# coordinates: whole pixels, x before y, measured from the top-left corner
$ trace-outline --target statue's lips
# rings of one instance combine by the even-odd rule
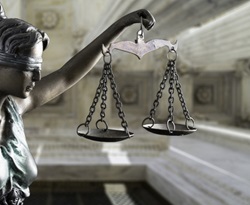
[[[26,92],[28,92],[32,91],[35,86],[35,83],[33,81],[32,84],[27,86],[26,88]]]

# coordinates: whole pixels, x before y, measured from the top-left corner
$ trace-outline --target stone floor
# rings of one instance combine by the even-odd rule
[[[189,158],[190,159],[195,160],[210,167],[226,174],[234,178],[242,181],[249,184],[249,189],[250,187],[250,131],[246,129],[235,128],[223,126],[214,125],[210,125],[198,124],[198,131],[192,135],[180,137],[172,137],[170,142],[171,146],[170,150],[173,152],[177,152]],[[209,133],[206,132],[209,130]]]
[[[39,135],[32,132],[28,133],[30,148],[38,164],[39,170],[38,181],[75,180],[87,182],[96,182],[101,180],[107,182],[131,182],[146,181],[151,185],[168,200],[174,195],[173,204],[179,204],[192,205],[196,204],[209,205],[249,205],[250,197],[250,130],[223,126],[217,124],[197,123],[198,131],[192,135],[182,136],[156,136],[142,130],[137,130],[134,138],[125,142],[111,144],[91,143],[72,134],[72,130],[58,132],[47,130]],[[46,193],[42,194],[32,190],[32,197],[39,198],[47,201],[42,204],[48,205],[55,204],[61,200],[66,200],[61,193],[51,194]],[[70,200],[78,200],[81,205],[92,203],[83,201],[91,199],[86,195],[93,196],[89,191],[84,193],[69,193]],[[93,190],[94,195],[103,200],[108,198],[107,205],[120,204],[111,200],[113,195],[106,191],[98,194]],[[125,199],[131,199],[131,195],[124,191],[118,195]],[[120,205],[141,205],[140,202],[135,201],[131,201]],[[118,186],[111,183],[107,186],[114,190],[114,187],[127,187],[122,183]],[[199,199],[190,201],[190,197],[200,193]],[[147,200],[141,204],[147,205]],[[36,138],[32,138],[33,133]],[[172,193],[174,189],[176,193]],[[179,190],[180,194],[176,194]],[[105,184],[100,185],[105,187]],[[179,200],[181,196],[183,199]],[[28,200],[34,200],[34,198]]]
[[[171,204],[164,199],[156,192],[149,186],[145,183],[113,183],[73,182],[36,182],[31,186],[32,194],[25,202],[25,205],[91,205],[169,205]]]

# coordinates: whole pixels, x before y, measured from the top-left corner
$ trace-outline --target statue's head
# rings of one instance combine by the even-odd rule
[[[42,51],[45,50],[49,42],[48,36],[42,31],[36,28],[30,24],[22,20],[14,18],[7,18],[3,9],[2,5],[0,3],[0,65],[9,65],[13,64],[15,66],[24,68],[27,64],[31,67],[41,64],[42,60],[40,53],[36,53],[36,48],[40,43],[42,46]]]
[[[39,81],[41,77],[42,52],[46,49],[49,42],[48,36],[42,31],[36,28],[30,24],[22,20],[14,18],[7,18],[3,9],[2,5],[0,3],[0,69],[1,73],[0,78],[0,92],[24,98],[28,96],[30,92],[35,86],[35,81]]]

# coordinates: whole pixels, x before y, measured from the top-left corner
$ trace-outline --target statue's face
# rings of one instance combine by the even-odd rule
[[[35,85],[35,82],[39,81],[41,78],[41,64],[39,63],[34,66],[30,66],[30,64],[21,63],[20,65],[16,64],[12,66],[10,65],[4,67],[7,69],[2,69],[2,72],[4,72],[4,79],[1,78],[2,83],[0,83],[0,92],[2,87],[3,88],[6,95],[12,95],[17,97],[24,98],[28,97],[30,93],[34,89]],[[43,46],[42,42],[37,43],[32,49],[23,50],[18,53],[18,56],[35,59],[41,59],[42,57],[43,50]],[[18,58],[17,56],[17,60],[18,62]]]

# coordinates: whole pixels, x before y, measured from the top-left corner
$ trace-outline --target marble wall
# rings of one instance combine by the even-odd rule
[[[216,120],[225,123],[236,123],[240,121],[246,121],[249,117],[248,111],[249,97],[243,94],[248,86],[248,78],[246,74],[239,74],[239,70],[245,70],[243,61],[248,60],[248,31],[246,24],[248,18],[249,2],[227,13],[214,21],[189,30],[185,30],[178,36],[179,44],[178,51],[179,55],[177,68],[180,75],[180,80],[189,111],[203,120]],[[3,1],[8,16],[21,17],[47,32],[51,39],[50,47],[44,52],[43,76],[59,68],[71,57],[102,31],[103,26],[96,27],[100,19],[106,24],[119,17],[121,12],[114,9],[118,6],[109,1],[104,4],[98,0],[89,5],[87,1],[78,0],[73,3],[65,0],[50,1],[52,0],[38,1],[24,0],[26,1],[16,1],[13,7],[10,1]],[[157,51],[156,53],[148,55],[141,61],[135,58],[118,52],[114,53],[114,70],[117,77],[118,87],[124,103],[124,108],[132,125],[140,126],[142,119],[147,116],[157,92],[166,64],[166,51]],[[93,99],[102,67],[102,59],[93,70],[81,82],[61,96],[46,105],[27,115],[25,119],[27,127],[58,127],[62,126],[73,127],[84,120]],[[157,118],[163,122],[167,116],[167,90],[161,101]],[[112,120],[116,111],[113,104],[112,94],[108,94],[110,104],[107,109],[107,116]],[[175,105],[175,111],[177,118],[183,118],[181,107],[176,94]],[[135,9],[142,4],[129,2],[120,6],[122,11],[129,10],[133,4]],[[161,10],[149,2],[144,4],[152,7],[153,11]],[[112,17],[106,11],[109,6],[114,12]],[[116,127],[118,121],[113,120]],[[245,32],[235,32],[243,29]],[[130,36],[125,33],[124,38]],[[234,42],[232,46],[229,42]]]

